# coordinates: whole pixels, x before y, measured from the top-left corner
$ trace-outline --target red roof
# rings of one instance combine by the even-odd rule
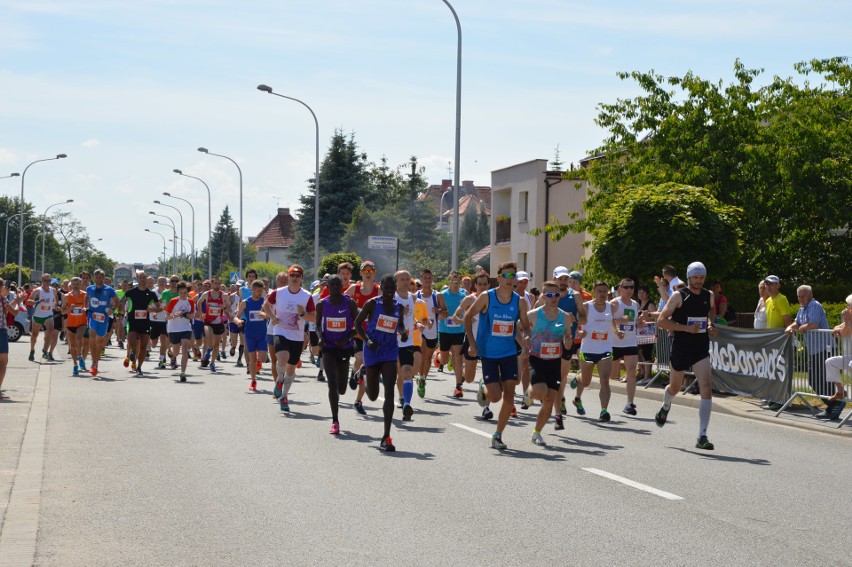
[[[452,208],[452,180],[443,180],[442,185],[430,185],[428,189],[418,197],[420,200],[429,202],[437,215],[439,212],[439,202],[445,191],[450,190],[443,199],[443,203],[442,212]],[[475,186],[472,181],[462,181],[460,188],[460,204],[467,194],[474,194],[485,203],[490,215],[491,197],[491,186]]]
[[[459,202],[459,214],[460,216],[464,215],[469,207],[473,207],[477,215],[481,213],[483,209],[488,217],[490,217],[491,213],[489,206],[484,201],[477,198],[472,195],[464,195]],[[445,209],[442,216],[451,216],[455,212],[451,209]],[[450,203],[444,203],[447,205]]]
[[[290,213],[288,208],[279,208],[278,213],[258,234],[251,243],[258,249],[263,248],[289,248],[293,242],[293,226],[295,219]]]

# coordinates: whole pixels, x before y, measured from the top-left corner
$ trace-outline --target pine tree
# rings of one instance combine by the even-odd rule
[[[228,264],[236,266],[239,259],[239,237],[237,232],[234,227],[234,221],[230,214],[228,206],[226,206],[223,211],[213,231],[207,253],[212,255],[212,266],[214,274],[218,274],[223,265]]]

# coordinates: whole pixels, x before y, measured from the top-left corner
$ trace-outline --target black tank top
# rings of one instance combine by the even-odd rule
[[[682,304],[672,313],[672,321],[684,325],[696,320],[703,320],[705,328],[703,332],[695,334],[681,331],[674,331],[674,341],[683,346],[690,348],[694,347],[704,349],[709,348],[709,336],[706,330],[707,320],[711,307],[710,299],[711,295],[709,290],[702,288],[699,293],[693,293],[688,288],[677,291],[681,296]]]

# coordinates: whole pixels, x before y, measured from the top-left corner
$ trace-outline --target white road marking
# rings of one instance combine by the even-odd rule
[[[456,423],[451,423],[451,425],[470,432],[477,434],[490,439],[492,435],[474,428],[462,424]]]
[[[670,500],[683,500],[683,498],[677,495],[654,488],[620,476],[599,469],[591,468],[582,468],[584,471],[609,479],[657,496]]]

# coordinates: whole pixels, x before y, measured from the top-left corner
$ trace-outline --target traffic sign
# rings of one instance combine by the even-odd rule
[[[390,250],[394,250],[398,248],[398,240],[396,237],[382,236],[368,236],[368,249]]]

